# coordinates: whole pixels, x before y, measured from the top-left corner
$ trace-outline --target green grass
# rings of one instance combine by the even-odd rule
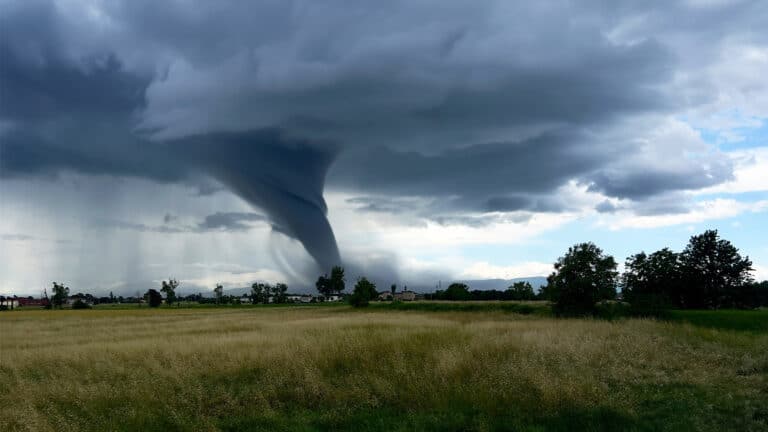
[[[502,301],[470,301],[466,302],[456,301],[425,301],[403,302],[396,301],[394,302],[371,302],[370,307],[377,310],[383,309],[388,310],[434,312],[497,312],[514,313],[526,315],[533,314],[543,316],[551,315],[551,310],[547,302],[532,301],[528,302]]]
[[[763,333],[768,333],[768,310],[672,310],[667,312],[666,317],[670,320],[680,322],[685,322],[702,327],[723,330],[745,331]]]
[[[610,322],[592,319],[555,319],[537,314],[540,304],[531,304],[535,312],[524,315],[504,301],[493,304],[429,302],[376,303],[361,311],[346,306],[314,307],[165,308],[72,310],[1,313],[0,323],[0,429],[12,431],[86,430],[91,431],[360,431],[579,431],[720,431],[725,430],[768,431],[768,330],[705,327],[687,322],[628,319]],[[742,311],[715,311],[727,318],[751,313]]]

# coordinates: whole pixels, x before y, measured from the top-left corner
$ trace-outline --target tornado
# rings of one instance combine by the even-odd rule
[[[328,169],[338,153],[337,148],[333,145],[292,138],[288,140],[279,130],[262,130],[254,132],[215,134],[192,138],[180,143],[186,154],[201,171],[217,179],[234,193],[255,207],[262,209],[270,220],[274,229],[298,240],[313,259],[321,271],[328,271],[332,266],[341,264],[340,255],[332,228],[327,218],[327,207],[322,194]]]

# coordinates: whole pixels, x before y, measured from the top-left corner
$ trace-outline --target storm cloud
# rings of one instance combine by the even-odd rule
[[[724,31],[739,32],[744,42],[764,43],[765,36],[750,28],[768,17],[764,3],[745,1],[730,6],[697,2],[539,2],[535,5],[502,1],[359,1],[296,1],[244,2],[147,2],[7,1],[0,4],[0,178],[50,177],[69,171],[95,176],[137,177],[164,183],[184,183],[208,194],[223,186],[262,212],[276,231],[297,239],[322,269],[342,261],[323,196],[325,187],[358,195],[363,211],[398,213],[392,199],[408,196],[429,202],[420,215],[443,224],[482,226],[489,217],[468,214],[524,212],[508,220],[526,220],[529,213],[569,211],[571,204],[557,192],[570,182],[644,212],[681,211],[669,206],[632,206],[674,193],[706,188],[734,178],[731,161],[676,123],[674,113],[687,112],[723,99],[711,91],[710,66],[721,58]],[[204,228],[246,230],[251,216],[223,211],[202,222]],[[613,212],[617,206],[605,200],[598,211]]]

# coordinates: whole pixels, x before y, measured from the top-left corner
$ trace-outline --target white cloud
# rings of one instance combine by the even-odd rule
[[[483,261],[468,264],[463,271],[459,274],[459,278],[466,279],[508,279],[522,277],[541,276],[545,276],[552,272],[553,267],[552,263],[537,262],[533,261],[529,262],[524,262],[508,266],[503,266],[493,265]]]
[[[768,266],[764,265],[761,265],[753,264],[754,271],[753,274],[755,280],[759,281],[768,280]]]
[[[695,194],[700,195],[720,193],[726,193],[731,194],[764,191],[768,191],[768,147],[761,147],[730,152],[728,154],[734,162],[734,180],[726,182],[716,186],[696,191]]]
[[[749,212],[757,213],[768,210],[768,200],[752,202],[744,202],[731,199],[716,199],[693,203],[689,212],[685,213],[640,216],[625,212],[619,212],[613,215],[604,216],[598,220],[598,226],[606,226],[613,231],[627,228],[654,228],[684,224],[698,223],[710,220],[728,219]]]

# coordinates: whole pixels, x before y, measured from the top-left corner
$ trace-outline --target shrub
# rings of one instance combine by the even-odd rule
[[[603,319],[612,320],[628,316],[632,313],[631,305],[625,302],[610,300],[604,300],[595,304],[595,316]]]
[[[365,307],[369,305],[370,300],[376,298],[378,295],[375,284],[369,281],[365,277],[361,277],[357,282],[354,288],[353,294],[350,297],[350,304],[355,307]]]
[[[162,296],[157,290],[153,289],[149,289],[145,294],[145,298],[147,301],[150,307],[159,307],[162,303]]]

